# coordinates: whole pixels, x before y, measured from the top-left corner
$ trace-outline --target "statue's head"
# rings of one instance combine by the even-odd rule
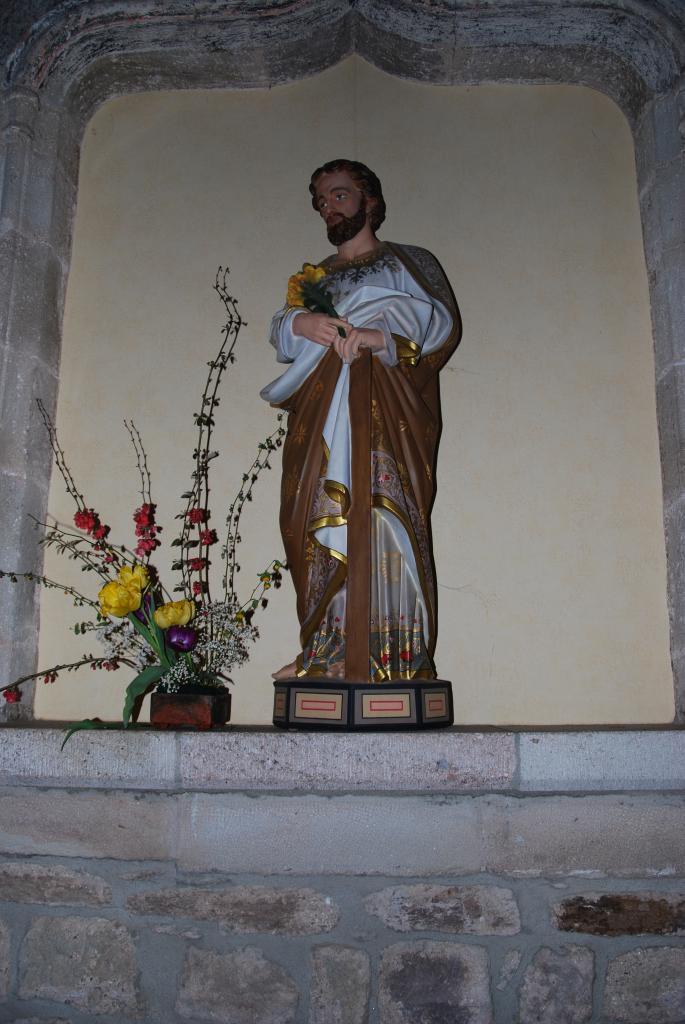
[[[374,172],[361,162],[347,159],[337,159],[326,163],[315,170],[311,177],[309,188],[312,199],[312,207],[321,214],[321,209],[317,189],[317,185],[323,177],[340,173],[349,177],[354,185],[362,195],[362,209],[368,212],[368,219],[371,230],[375,232],[384,221],[386,213],[386,205],[384,200],[380,181]]]

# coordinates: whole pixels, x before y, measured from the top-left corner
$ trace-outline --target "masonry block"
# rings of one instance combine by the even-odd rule
[[[627,892],[606,893],[591,893],[567,898],[556,905],[553,911],[553,923],[559,930],[612,937],[626,935],[685,935],[685,893]]]
[[[685,1019],[685,948],[656,947],[638,949],[614,958],[608,965],[604,997],[604,1012],[611,1021],[617,1020],[629,1024],[678,1024]]]
[[[685,158],[681,155],[663,164],[656,165],[651,183],[644,192],[642,197],[641,208],[647,265],[649,271],[655,268],[660,259],[667,250],[681,246],[685,240],[685,203],[682,198],[685,193]]]
[[[675,90],[669,90],[656,95],[652,102],[652,115],[654,123],[654,139],[655,143],[654,156],[656,164],[667,163],[679,156],[685,147],[684,141],[679,129],[679,124],[681,116],[679,100]]]
[[[192,793],[179,798],[178,863],[185,870],[219,870],[260,874],[355,874],[360,873],[406,875],[431,873],[460,874],[478,872],[483,861],[483,847],[477,807],[471,799],[432,797],[376,795],[307,795]]]
[[[309,1024],[367,1024],[370,984],[370,963],[368,954],[362,950],[339,945],[320,945],[313,948],[311,956],[312,980],[310,995]]]
[[[0,853],[11,854],[91,857],[139,860],[166,860],[172,856],[175,826],[173,800],[162,795],[147,794],[143,797],[135,793],[96,791],[71,792],[59,789],[43,790],[7,787],[0,789]]]
[[[660,871],[677,874],[685,871],[685,846],[681,840],[685,823],[685,801],[679,793],[656,796],[649,794],[595,794],[581,796],[539,797],[515,800],[502,797],[483,798],[485,802],[482,813],[483,828],[487,837],[486,869],[493,873],[529,877],[583,874],[589,871],[619,876],[651,876]]]
[[[181,777],[185,785],[192,787],[229,789],[262,788],[270,790],[308,788],[320,791],[350,790],[435,791],[459,791],[479,789],[505,789],[511,787],[515,766],[515,747],[513,736],[477,733],[429,732],[418,745],[411,734],[383,733],[344,735],[316,733],[277,733],[261,731],[241,734],[241,743],[237,747],[230,734],[183,734],[179,737]],[[350,756],[350,744],[354,746],[354,756]]]
[[[591,791],[660,790],[685,790],[685,732],[662,730],[657,741],[655,732],[636,730],[615,731],[547,732],[526,732],[519,735],[519,776],[521,790],[529,792]]]
[[[685,493],[685,366],[678,364],[667,369],[657,383],[656,393],[659,422],[659,435],[664,493],[664,503],[667,510]]]
[[[516,949],[511,949],[505,953],[499,973],[496,987],[498,991],[503,991],[508,988],[520,966],[522,959],[522,953]]]
[[[20,998],[25,999],[44,999],[62,1002],[98,1015],[118,1013],[137,1015],[142,1011],[138,987],[136,954],[131,932],[120,923],[100,918],[72,917],[40,917],[33,921],[21,947],[20,958]]]
[[[682,665],[678,657],[685,649],[685,493],[678,501],[674,501],[664,509],[664,521],[667,561],[667,596],[671,635],[671,649],[674,674],[676,704],[680,702],[685,694],[685,687],[682,675]]]
[[[579,946],[569,946],[559,950],[546,948],[540,949],[525,972],[520,993],[520,1024],[586,1024],[592,1018],[592,990],[594,971],[594,954],[590,949]]]
[[[676,652],[673,652],[671,657],[674,675],[675,691],[675,721],[681,723],[685,722],[685,648],[682,648]]]
[[[458,1021],[462,1024],[492,1024],[493,1020],[489,983],[488,958],[486,950],[475,946],[427,941],[392,945],[385,950],[381,961],[379,986],[380,1024],[414,1024],[418,1021]]]
[[[520,918],[515,898],[511,890],[495,886],[449,886],[421,884],[410,886],[397,886],[384,889],[364,899],[364,910],[380,918],[388,927],[400,932],[425,931],[485,935],[511,935],[520,932]]]
[[[59,1017],[60,1018],[50,1017],[24,1017],[13,1019],[6,1024],[70,1024],[67,1018]]]
[[[217,954],[208,950],[191,947],[187,952],[176,1009],[181,1017],[213,1021],[228,1024],[294,1024],[299,995],[297,987],[291,978],[280,966],[265,958],[260,950],[249,947],[225,954]]]
[[[83,786],[132,788],[171,787],[176,783],[176,738],[173,733],[144,730],[111,730],[82,733],[61,751],[65,731],[59,728],[49,728],[40,726],[5,732],[0,745],[0,778],[10,782],[28,777],[45,782],[67,782]]]
[[[667,251],[652,269],[649,276],[651,311],[655,352],[655,368],[658,380],[672,364],[685,358],[685,253],[676,249]]]
[[[311,889],[284,889],[262,886],[237,886],[223,889],[177,889],[157,890],[130,896],[127,907],[134,913],[189,918],[218,922],[222,930],[232,933],[251,933],[305,935],[331,931],[339,920],[339,911],[331,899]]]
[[[9,902],[23,902],[50,905],[83,905],[100,906],[111,902],[111,888],[103,879],[83,871],[73,871],[61,866],[49,866],[22,861],[0,861],[0,891],[3,899]]]
[[[0,234],[0,279],[6,283],[0,297],[0,343],[9,345],[23,357],[38,358],[54,375],[58,373],[61,344],[60,333],[63,287],[63,265],[48,244],[24,236],[14,229]],[[11,367],[14,377],[18,378],[20,366]],[[51,396],[44,396],[47,405]]]
[[[8,926],[0,919],[0,999],[5,998],[9,991],[10,977],[11,973],[9,956],[10,946],[10,939]]]
[[[644,105],[639,119],[633,130],[636,170],[638,192],[641,196],[653,181],[656,143],[655,138],[655,129],[653,107],[653,100]]]
[[[29,475],[17,475],[0,469],[0,486],[4,487],[0,495],[0,514],[5,525],[5,531],[0,538],[0,555],[3,569],[10,571],[36,572],[42,565],[42,552],[38,542],[43,532],[36,528],[30,516],[43,517],[47,501],[47,489]],[[2,582],[3,590],[3,604],[16,602],[28,609],[30,603],[35,600],[36,584],[22,580],[14,584],[5,578]],[[19,619],[16,627],[21,628],[22,624]],[[10,636],[17,635],[14,629]],[[3,639],[8,635],[3,632]]]
[[[67,1018],[43,1017],[23,1017],[21,1018],[16,1018],[8,1022],[8,1024],[70,1024]]]

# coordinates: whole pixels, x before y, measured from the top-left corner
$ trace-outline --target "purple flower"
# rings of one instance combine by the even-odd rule
[[[145,625],[148,625],[150,617],[150,612],[152,600],[150,593],[144,595],[141,606],[135,611],[133,613],[137,619]]]
[[[175,650],[179,652],[187,652],[193,649],[197,642],[198,636],[197,632],[193,627],[172,625],[166,630],[165,637],[166,643]]]

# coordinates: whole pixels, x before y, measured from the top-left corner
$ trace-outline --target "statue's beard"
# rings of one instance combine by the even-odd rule
[[[341,215],[339,219],[327,225],[327,236],[330,243],[337,247],[352,239],[362,230],[366,223],[366,197],[362,195],[360,206],[356,214],[349,217]]]

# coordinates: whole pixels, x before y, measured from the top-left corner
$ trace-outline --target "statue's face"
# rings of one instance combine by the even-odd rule
[[[360,232],[367,222],[367,206],[365,197],[348,172],[343,170],[322,175],[316,182],[315,193],[317,207],[326,224],[328,238],[331,244],[338,246],[353,238]]]

